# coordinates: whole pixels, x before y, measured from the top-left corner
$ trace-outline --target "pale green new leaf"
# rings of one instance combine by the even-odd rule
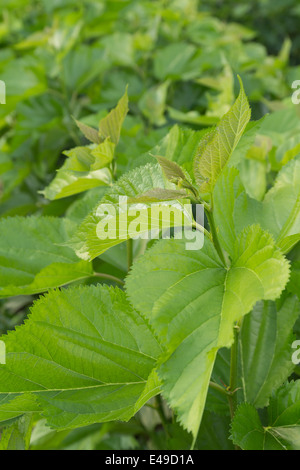
[[[194,173],[201,191],[205,193],[212,191],[218,178],[227,162],[237,145],[251,117],[251,113],[248,101],[244,91],[243,85],[240,79],[240,84],[241,88],[240,93],[236,101],[230,110],[221,120],[219,124],[204,142],[204,144],[200,142],[199,149],[194,161]]]
[[[81,193],[99,186],[107,186],[111,185],[112,177],[110,170],[106,168],[100,170],[87,172],[77,172],[65,170],[63,166],[58,172],[57,176],[52,182],[42,193],[48,199],[52,200],[59,199]]]
[[[186,175],[178,164],[164,157],[160,156],[155,156],[158,162],[162,169],[164,174],[168,180],[173,182],[174,179],[178,181],[186,179]]]
[[[46,291],[50,288],[61,286],[79,279],[83,279],[91,276],[93,272],[91,264],[78,259],[72,250],[68,247],[58,246],[68,239],[71,232],[77,226],[67,220],[47,217],[15,217],[0,220],[0,298],[21,295],[35,294]]]
[[[0,422],[22,415],[35,409],[43,413],[51,427],[59,429],[75,428],[98,422],[130,419],[146,401],[159,392],[159,382],[155,373],[157,359],[163,351],[142,316],[132,309],[121,290],[100,286],[84,286],[57,291],[52,291],[35,303],[31,314],[25,324],[2,338],[6,345],[7,356],[5,365],[0,366]]]
[[[147,238],[150,230],[154,233],[158,230],[166,229],[172,226],[192,226],[193,221],[190,207],[175,201],[151,204],[138,202],[130,203],[130,201],[150,190],[159,188],[164,189],[169,188],[171,189],[175,187],[166,181],[158,164],[147,164],[146,166],[135,169],[121,177],[107,193],[92,212],[84,221],[68,244],[74,249],[79,257],[86,260],[90,260],[100,255],[111,247],[123,242],[128,239],[139,236]],[[174,213],[174,219],[170,218],[170,204]],[[158,214],[161,209],[161,218]]]
[[[245,403],[239,406],[234,417],[232,424],[232,436],[233,442],[244,450],[300,450],[300,381],[287,383],[280,388],[272,397],[268,411],[268,426],[263,426],[256,410],[253,405]]]
[[[110,111],[108,115],[100,121],[99,126],[99,131],[83,123],[76,120],[75,122],[86,138],[93,143],[98,145],[107,139],[109,139],[115,146],[118,144],[120,136],[122,126],[129,109],[128,106],[128,98],[127,87],[125,93],[119,101],[116,107]]]
[[[244,401],[252,404],[259,408],[267,406],[272,393],[288,379],[295,367],[291,359],[291,346],[295,338],[293,334],[293,328],[300,313],[300,304],[296,297],[291,296],[280,302],[258,302],[251,313],[244,318],[240,334],[239,351],[239,355],[241,363],[241,380],[244,398]]]
[[[247,125],[243,134],[240,140],[232,154],[227,165],[237,167],[245,159],[247,154],[249,150],[255,143],[256,138],[260,131],[260,129],[263,124],[266,117],[264,117],[257,121],[250,121]]]
[[[47,188],[42,193],[48,199],[53,200],[62,198],[77,194],[99,186],[107,186],[111,184],[112,180],[112,175],[110,170],[104,167],[112,161],[114,154],[115,145],[108,139],[96,146],[77,147],[63,153],[68,157],[63,166],[57,171],[57,175]]]
[[[258,226],[252,226],[242,232],[235,244],[231,267],[227,269],[222,264],[212,244],[206,240],[203,249],[196,251],[187,251],[184,240],[160,241],[153,247],[134,265],[126,283],[129,296],[134,306],[148,317],[153,327],[168,348],[168,352],[159,370],[159,375],[163,382],[162,390],[171,407],[175,409],[181,423],[196,437],[204,407],[210,378],[218,349],[231,346],[233,339],[233,324],[251,310],[256,302],[261,299],[271,300],[278,297],[288,281],[289,273],[289,264],[274,244],[272,237]]]
[[[117,106],[104,118],[99,122],[99,131],[77,121],[76,122],[86,138],[95,144],[84,147],[77,147],[64,153],[68,158],[51,183],[42,193],[47,198],[51,200],[63,198],[86,191],[99,186],[109,186],[112,182],[112,172],[107,167],[112,161],[115,155],[115,148],[119,141],[122,126],[128,111],[128,98],[127,89],[124,95],[119,101]]]
[[[119,101],[116,107],[104,118],[100,121],[99,126],[99,133],[101,140],[106,140],[104,139],[110,138],[111,142],[116,145],[118,144],[123,123],[129,110],[128,105],[128,98],[127,87],[125,93]]]
[[[181,128],[177,125],[175,125],[156,147],[151,150],[151,155],[161,155],[171,161],[175,162],[189,172],[190,176],[192,175],[193,158],[196,154],[201,139],[207,134],[208,130],[200,131],[196,131],[189,129]]]
[[[99,144],[101,143],[101,139],[98,131],[95,129],[77,120],[75,120],[76,124],[86,138],[86,139],[95,144]]]

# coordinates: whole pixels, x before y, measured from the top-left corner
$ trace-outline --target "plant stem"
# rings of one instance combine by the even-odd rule
[[[231,350],[230,374],[230,382],[229,389],[231,393],[228,396],[231,418],[233,419],[237,406],[237,395],[236,390],[237,392],[238,369],[238,342],[240,326],[235,324],[234,329],[234,341]]]
[[[210,232],[209,232],[202,226],[195,221],[193,223],[193,228],[194,228],[199,231],[203,233],[206,236],[212,241],[212,236]]]
[[[129,271],[133,263],[133,241],[132,239],[128,239],[127,242],[127,259],[128,271]]]
[[[163,407],[163,403],[162,400],[161,395],[157,395],[155,398],[157,408],[156,408],[158,413],[160,417],[167,436],[169,437],[168,426],[168,421],[165,415]]]
[[[212,238],[214,245],[218,253],[221,260],[225,266],[227,265],[222,248],[221,247],[217,234],[213,213],[212,211],[207,211],[206,213],[210,227]]]
[[[218,384],[212,381],[210,381],[209,386],[213,389],[224,395],[228,397],[229,394],[227,390]]]
[[[112,275],[111,275],[104,273],[100,273],[94,272],[93,276],[108,280],[115,282],[123,286],[125,285],[124,281]]]

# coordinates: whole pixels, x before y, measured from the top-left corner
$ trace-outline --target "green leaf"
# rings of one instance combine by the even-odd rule
[[[268,410],[268,426],[263,426],[261,422],[258,414],[254,406],[246,403],[239,406],[234,417],[232,424],[232,436],[233,442],[244,450],[300,450],[300,381],[285,383],[272,398]]]
[[[238,408],[235,414],[232,424],[232,439],[235,445],[237,445],[243,450],[283,450],[283,447],[270,433],[266,432],[261,423],[258,413],[253,405],[243,403]]]
[[[276,160],[282,165],[284,165],[294,158],[299,155],[300,151],[300,137],[298,134],[292,136],[288,139],[280,146],[279,147],[276,152]]]
[[[171,82],[167,81],[159,85],[152,87],[144,93],[139,102],[139,106],[142,112],[147,119],[149,119],[150,123],[157,126],[161,126],[165,124],[166,120],[165,116],[167,95],[170,83]]]
[[[70,33],[70,38],[65,37],[66,30],[63,26],[63,48],[58,53],[57,60],[60,62],[63,56],[60,72],[62,82],[66,88],[65,92],[71,101],[72,95],[81,96],[88,94],[90,89],[93,88],[93,83],[98,82],[100,77],[103,73],[110,65],[104,50],[101,50],[98,44],[87,44],[79,38],[83,23],[79,21],[72,26],[69,23]],[[59,24],[57,24],[57,31],[61,30]],[[79,40],[79,44],[75,45],[74,41]],[[50,39],[52,33],[48,33]]]
[[[219,239],[223,247],[229,254],[233,251],[235,242],[238,235],[235,225],[234,213],[236,202],[241,194],[245,198],[245,189],[242,183],[237,169],[226,167],[217,182],[213,192],[214,210],[214,218]]]
[[[195,131],[190,129],[182,128],[176,125],[175,125],[156,147],[151,150],[151,155],[161,155],[171,161],[175,162],[186,170],[192,175],[193,158],[196,154],[201,139],[207,134],[208,130],[200,131]]]
[[[294,297],[289,297],[281,302],[267,302],[260,302],[256,304],[251,314],[247,315],[243,322],[240,334],[240,347],[239,356],[241,360],[241,380],[244,397],[244,401],[252,404],[260,408],[267,406],[272,393],[278,389],[287,379],[294,370],[294,365],[291,360],[291,346],[294,340],[293,328],[300,313],[300,308],[299,301]]]
[[[268,117],[264,117],[257,121],[250,121],[247,125],[244,132],[232,154],[228,162],[228,166],[233,166],[237,167],[243,161],[244,161],[249,150],[255,143],[257,136],[260,132],[260,130],[264,122],[264,120],[268,118]]]
[[[193,125],[200,126],[211,126],[215,125],[219,122],[219,118],[215,116],[210,116],[202,115],[196,111],[190,111],[186,113],[172,107],[168,106],[167,108],[170,119],[177,122]]]
[[[208,412],[205,412],[202,420],[197,439],[196,445],[196,449],[203,450],[233,450],[234,448],[233,444],[229,439],[230,421],[229,417]]]
[[[31,411],[34,406],[42,412],[51,427],[59,429],[76,428],[94,423],[115,420],[128,420],[153,396],[159,392],[159,384],[155,371],[157,359],[163,351],[143,318],[131,308],[122,290],[99,286],[82,286],[58,291],[52,291],[35,303],[30,316],[23,326],[1,338],[6,343],[7,359],[6,365],[0,366],[0,422]]]
[[[160,156],[155,156],[165,176],[169,181],[174,182],[174,180],[180,181],[181,180],[185,180],[186,176],[184,172],[180,166],[177,163],[170,160],[164,157]]]
[[[72,204],[70,206],[66,212],[66,218],[77,224],[78,226],[93,209],[96,205],[102,198],[107,190],[107,187],[98,187],[93,189],[86,192],[83,196],[78,199]]]
[[[111,162],[113,158],[115,145],[108,139],[97,146],[77,147],[64,153],[68,158],[62,167],[57,171],[57,175],[47,188],[41,192],[47,199],[54,200],[66,197],[86,191],[99,186],[107,186],[111,184],[112,180],[111,171],[107,168],[103,168]]]
[[[93,143],[98,145],[101,143],[101,139],[98,131],[95,129],[77,120],[75,120],[76,124],[86,138],[88,140]]]
[[[119,101],[117,105],[105,118],[100,121],[99,126],[99,133],[101,140],[106,140],[104,139],[110,138],[111,142],[116,145],[118,144],[120,137],[121,129],[126,116],[129,110],[128,105],[128,98],[127,87],[125,93]]]
[[[172,200],[181,199],[187,199],[188,197],[186,191],[180,190],[175,190],[158,188],[154,188],[154,189],[147,191],[141,195],[137,196],[138,197],[128,199],[128,202],[132,203],[137,202],[145,202],[147,203],[152,202],[156,202]]]
[[[120,137],[121,129],[124,121],[129,109],[128,106],[128,98],[127,87],[125,93],[119,101],[116,107],[104,118],[100,121],[99,126],[99,131],[83,123],[76,120],[76,123],[86,138],[95,144],[100,145],[104,140],[110,139],[111,143],[115,146],[118,144]]]
[[[115,148],[119,141],[122,126],[125,118],[128,112],[128,98],[127,89],[124,95],[119,101],[117,106],[104,118],[99,122],[99,131],[83,123],[75,121],[87,139],[97,145],[82,147],[77,147],[64,153],[68,158],[60,170],[58,170],[57,175],[51,183],[42,193],[47,198],[51,200],[63,198],[86,191],[99,186],[107,186],[112,184],[112,174],[110,169],[106,168],[113,160],[115,153]]]
[[[203,184],[204,180],[201,167],[200,164],[200,160],[201,156],[205,150],[209,143],[211,143],[215,135],[215,131],[211,130],[204,135],[198,146],[193,163],[193,171],[195,180],[199,187],[201,188]]]
[[[229,64],[225,60],[223,72],[219,74],[214,77],[205,77],[197,79],[197,83],[214,89],[218,91],[218,94],[208,92],[207,94],[208,108],[206,114],[209,118],[210,116],[221,118],[229,110],[231,105],[234,100],[234,75],[232,69]]]
[[[300,261],[294,261],[292,264],[291,275],[289,283],[287,287],[288,291],[293,293],[297,295],[300,301]]]
[[[272,237],[258,226],[252,226],[245,229],[236,241],[232,257],[232,265],[228,269],[223,266],[217,253],[211,242],[206,240],[203,249],[196,251],[186,251],[184,240],[160,241],[135,263],[126,283],[129,296],[134,306],[146,316],[161,339],[168,348],[168,353],[158,371],[163,383],[162,390],[163,394],[177,414],[181,423],[196,437],[204,408],[208,386],[218,349],[231,346],[233,339],[233,324],[251,310],[256,302],[261,299],[271,300],[278,297],[288,281],[289,273],[289,265],[281,253],[275,246]]]
[[[10,426],[4,429],[1,435],[0,446],[0,450],[29,450],[30,440],[33,425],[32,416],[28,415],[29,416],[23,416]]]
[[[157,51],[154,62],[154,72],[156,77],[160,80],[164,80],[168,78],[175,80],[189,80],[193,78],[199,77],[199,73],[201,73],[202,58],[201,53],[194,45],[183,42],[170,44],[163,48]]]
[[[205,139],[204,144],[200,142],[199,149],[194,161],[194,173],[200,188],[202,192],[212,192],[216,182],[223,169],[232,153],[236,147],[245,129],[247,124],[250,119],[251,113],[241,80],[240,81],[241,88],[240,93],[236,101],[230,110],[221,120],[219,124],[213,132]]]
[[[41,410],[39,405],[35,396],[31,395],[28,393],[18,394],[0,393],[0,426],[3,427],[9,426],[15,422],[22,416],[27,415],[34,413],[39,413]]]
[[[90,263],[80,261],[69,247],[58,246],[67,240],[71,231],[74,230],[74,225],[68,221],[63,219],[46,217],[14,217],[0,220],[0,297],[4,297],[33,294],[43,292],[51,288],[61,286],[79,279],[83,279],[91,276],[93,271]]]
[[[300,157],[293,160],[283,167],[281,171],[279,172],[274,185],[266,194],[264,200],[260,202],[245,195],[241,196],[237,199],[234,214],[235,225],[238,232],[250,223],[259,223],[263,229],[270,231],[274,236],[279,247],[285,252],[289,252],[300,239]]]
[[[235,239],[244,228],[251,224],[259,224],[265,230],[269,231],[274,237],[276,242],[283,252],[288,252],[300,240],[300,187],[298,182],[300,179],[300,157],[288,163],[278,174],[274,185],[266,194],[262,202],[252,198],[247,195],[241,181],[238,171],[233,168],[226,168],[216,184],[213,195],[215,211],[214,212],[215,220],[220,239],[225,249],[230,253],[232,249]]]
[[[172,186],[164,180],[159,164],[147,164],[146,166],[138,168],[124,175],[106,194],[91,214],[82,223],[68,245],[74,249],[79,257],[86,260],[90,260],[105,252],[109,248],[138,235],[146,237],[150,229],[154,231],[174,226],[175,221],[180,219],[180,226],[184,223],[188,226],[192,226],[193,221],[191,211],[178,201],[174,208],[174,221],[171,220],[168,208],[170,206],[156,205],[156,210],[162,209],[161,216],[154,217],[154,206],[150,204],[130,203],[129,201],[146,192],[155,188],[163,189]],[[122,202],[119,197],[127,197],[128,201]],[[151,211],[153,216],[149,216]],[[104,213],[108,214],[103,217]]]
[[[91,149],[91,154],[94,158],[95,156],[95,160],[91,165],[91,170],[95,171],[101,169],[111,163],[114,157],[115,149],[115,144],[110,141],[110,138],[107,138],[99,145]]]

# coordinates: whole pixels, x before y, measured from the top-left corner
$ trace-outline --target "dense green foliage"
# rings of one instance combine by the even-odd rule
[[[225,23],[223,19],[239,21],[248,5],[217,10],[212,3],[189,0],[143,1],[135,0],[67,1],[4,1],[0,19],[0,78],[7,84],[7,103],[0,106],[0,329],[6,348],[6,364],[0,365],[0,449],[190,449],[300,449],[300,404],[298,368],[292,361],[292,343],[300,337],[299,245],[300,235],[300,121],[298,107],[291,103],[291,85],[300,68],[289,65],[290,39],[272,48],[255,22]],[[153,205],[169,202],[191,230],[203,233],[204,247],[195,251],[186,250],[186,239],[177,239],[170,219],[151,217]],[[135,239],[130,231],[131,209],[139,203],[139,234],[146,234],[151,229],[160,230],[171,227],[171,239]],[[120,223],[126,213],[126,232],[108,227],[108,239],[99,237],[99,205],[114,208],[109,223]],[[203,227],[194,219],[195,204],[202,204],[206,212]],[[119,206],[119,197],[128,197],[127,207]]]

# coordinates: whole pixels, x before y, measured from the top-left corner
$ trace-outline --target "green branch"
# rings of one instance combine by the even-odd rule
[[[101,278],[105,280],[107,280],[115,282],[123,286],[125,285],[124,281],[119,278],[112,275],[111,275],[104,273],[99,273],[95,272],[94,271],[93,276]]]

